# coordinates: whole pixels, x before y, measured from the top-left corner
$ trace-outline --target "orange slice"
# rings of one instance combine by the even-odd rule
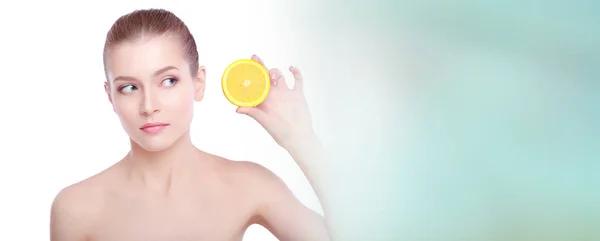
[[[253,107],[258,105],[264,101],[268,95],[270,90],[270,78],[267,69],[259,63],[255,61],[247,59],[242,59],[234,62],[226,68],[222,77],[222,87],[225,97],[234,105],[242,107]]]

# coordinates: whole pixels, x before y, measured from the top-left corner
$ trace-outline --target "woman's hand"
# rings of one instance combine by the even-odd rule
[[[286,83],[283,74],[279,69],[275,68],[269,70],[271,82],[271,87],[270,92],[266,100],[256,107],[238,107],[237,112],[250,116],[263,126],[279,145],[288,150],[296,148],[306,142],[316,141],[313,129],[311,117],[306,102],[303,91],[303,78],[300,72],[296,67],[290,66],[289,70],[292,74],[295,80],[294,88],[290,88]],[[258,62],[267,68],[262,60],[254,54],[251,59]]]
[[[329,240],[333,234],[330,211],[331,204],[327,195],[332,189],[330,188],[331,169],[324,150],[314,132],[310,115],[303,92],[303,78],[299,70],[293,66],[288,68],[295,78],[294,88],[290,88],[286,83],[282,73],[279,69],[270,69],[271,89],[269,94],[265,101],[256,107],[239,107],[237,112],[245,114],[256,120],[266,129],[279,145],[286,149],[304,173],[320,201],[326,217],[324,223],[327,231],[315,233],[326,233],[321,240]],[[261,59],[253,54],[252,59],[266,67]],[[323,230],[317,228],[313,230]]]

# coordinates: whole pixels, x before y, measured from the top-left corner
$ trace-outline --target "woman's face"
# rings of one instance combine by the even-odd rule
[[[193,102],[201,100],[203,95],[205,74],[201,67],[197,78],[192,77],[186,56],[178,38],[167,35],[153,38],[121,43],[111,48],[107,57],[107,71],[108,81],[104,86],[116,113],[119,117],[123,127],[132,140],[148,151],[159,151],[169,147],[176,141],[188,133],[193,116]]]

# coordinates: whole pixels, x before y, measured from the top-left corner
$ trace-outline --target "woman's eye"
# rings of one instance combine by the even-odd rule
[[[125,86],[121,86],[119,89],[120,92],[131,92],[137,90],[137,87],[136,87],[132,85],[123,85]]]
[[[175,85],[177,81],[175,78],[167,78],[162,81],[161,86],[164,86],[169,87]]]

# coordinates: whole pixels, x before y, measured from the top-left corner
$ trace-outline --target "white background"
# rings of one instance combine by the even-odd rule
[[[220,89],[220,75],[228,63],[240,58],[247,58],[256,53],[264,59],[268,67],[279,67],[285,69],[292,64],[301,67],[310,82],[310,63],[298,61],[299,51],[295,51],[294,46],[299,41],[292,36],[293,30],[284,19],[285,14],[274,0],[251,1],[240,0],[188,2],[182,3],[162,1],[104,1],[97,3],[42,1],[34,3],[17,1],[0,4],[4,12],[0,17],[2,35],[0,47],[0,69],[3,77],[0,92],[1,125],[0,178],[0,240],[48,240],[50,207],[55,196],[62,188],[102,171],[123,157],[128,150],[128,140],[103,91],[102,49],[106,32],[118,17],[136,9],[155,7],[171,10],[186,22],[194,35],[200,48],[201,59],[207,68],[208,82],[206,98],[198,104],[192,128],[193,142],[203,150],[232,159],[255,161],[272,170],[284,180],[301,201],[311,208],[320,212],[320,207],[315,195],[300,171],[287,153],[276,145],[262,128],[248,117],[236,114],[235,109],[224,97]],[[261,227],[252,226],[243,240],[276,240],[273,236]],[[317,102],[311,89],[316,89],[316,83],[307,83],[307,95],[311,104]],[[320,112],[317,105],[313,112]]]
[[[545,3],[543,11],[533,12],[533,3],[505,4],[491,7],[487,4],[461,1],[445,6],[419,1],[391,5],[382,12],[380,4],[352,1],[335,6],[338,1],[218,0],[186,1],[87,1],[2,1],[0,19],[0,186],[0,240],[48,240],[50,203],[61,188],[90,176],[113,164],[128,151],[128,140],[103,93],[102,48],[106,32],[118,17],[135,9],[157,7],[170,9],[187,23],[197,40],[208,74],[207,98],[198,104],[193,129],[193,141],[202,149],[228,158],[258,162],[281,176],[302,202],[316,210],[320,208],[310,187],[294,163],[253,120],[233,113],[235,108],[226,101],[219,88],[219,78],[227,63],[259,53],[269,67],[285,68],[293,63],[303,70],[308,101],[321,138],[329,145],[344,137],[351,146],[344,151],[363,152],[338,163],[337,169],[354,179],[342,183],[362,197],[360,208],[342,208],[357,220],[346,219],[353,231],[367,228],[379,231],[364,233],[364,240],[400,240],[385,237],[384,232],[399,234],[409,240],[467,240],[478,234],[500,235],[500,240],[533,239],[531,235],[542,235],[536,240],[571,240],[575,236],[599,236],[590,228],[589,221],[598,217],[597,178],[597,102],[597,71],[593,67],[597,57],[593,7],[586,3]],[[246,240],[274,240],[263,228],[253,227],[247,233]],[[314,18],[289,20],[299,12]],[[404,26],[387,22],[400,17]],[[392,192],[385,189],[398,183],[402,184]],[[411,39],[413,30],[425,34]],[[365,190],[382,196],[366,195]],[[372,16],[371,22],[365,20],[364,15]]]

